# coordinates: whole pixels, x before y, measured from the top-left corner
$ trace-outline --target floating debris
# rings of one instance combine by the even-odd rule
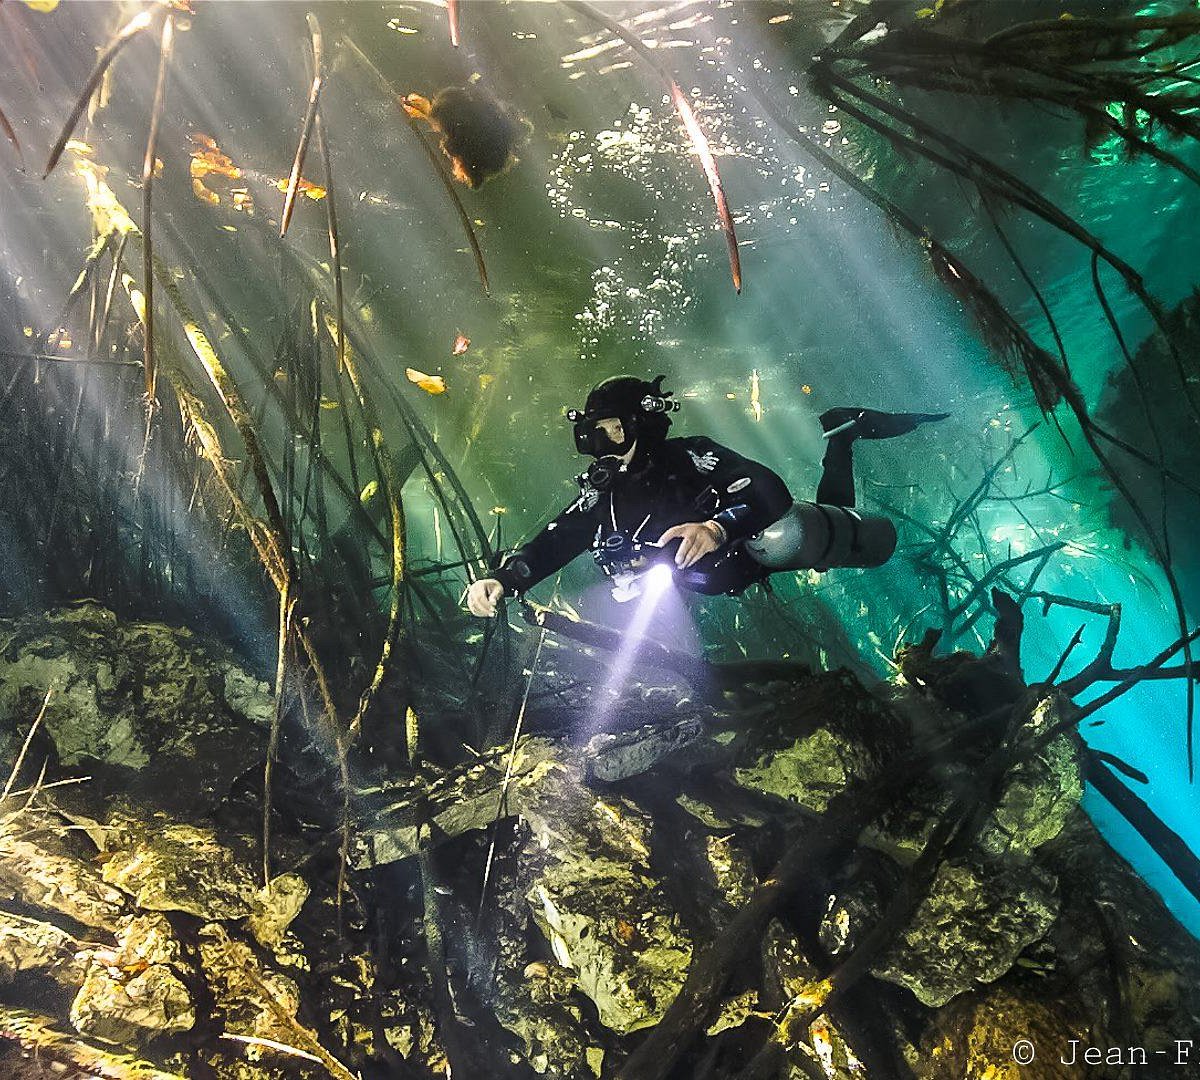
[[[444,378],[440,376],[432,376],[410,367],[405,372],[407,379],[431,395],[438,395],[446,392],[447,388]]]

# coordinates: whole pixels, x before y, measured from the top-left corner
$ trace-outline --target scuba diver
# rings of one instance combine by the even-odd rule
[[[613,586],[614,598],[622,602],[640,594],[645,575],[657,566],[667,566],[677,587],[705,594],[737,594],[779,570],[881,566],[895,552],[896,532],[891,520],[855,511],[852,445],[859,439],[884,439],[908,433],[923,423],[944,419],[948,413],[888,413],[860,408],[832,408],[819,417],[827,444],[815,502],[795,502],[781,478],[774,471],[703,436],[667,439],[671,412],[680,409],[660,376],[649,382],[629,375],[605,379],[589,393],[583,410],[567,410],[578,452],[596,459],[578,479],[580,495],[530,540],[506,555],[492,576],[475,581],[465,594],[470,612],[481,617],[494,616],[501,597],[520,596],[588,549]]]

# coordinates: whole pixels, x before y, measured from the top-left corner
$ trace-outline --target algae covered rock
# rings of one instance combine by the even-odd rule
[[[71,1007],[70,1020],[79,1032],[112,1042],[140,1046],[159,1035],[189,1031],[196,1022],[195,1005],[187,988],[168,965],[153,964],[132,973],[100,963],[93,963]]]
[[[94,863],[86,860],[71,841],[70,834],[62,835],[48,828],[31,831],[23,820],[16,818],[0,824],[0,890],[25,904],[51,912],[59,912],[86,926],[114,930],[124,911],[126,899],[122,893],[103,881]]]
[[[118,816],[112,820],[106,842],[108,848],[102,871],[104,880],[129,894],[142,910],[184,912],[206,920],[237,919],[255,912],[257,887],[247,866],[216,838],[215,832],[205,827],[158,818],[147,821]]]
[[[21,975],[34,973],[48,977],[61,987],[74,990],[83,980],[87,967],[86,960],[77,955],[79,944],[67,933],[52,924],[6,912],[0,912],[0,986],[10,985]]]
[[[924,1046],[918,1075],[924,1080],[1017,1080],[1034,1075],[1040,1080],[1074,1080],[1086,1066],[1065,1066],[1059,1059],[1066,1051],[1070,1039],[1086,1037],[1087,1024],[1069,1016],[1061,1002],[1040,1000],[1028,992],[1016,993],[999,987],[979,994],[961,998],[940,1010]],[[1033,1049],[1035,1059],[1020,1066],[1014,1060],[1014,1046]]]
[[[1056,837],[1061,831],[1083,794],[1083,775],[1081,763],[1081,742],[1076,735],[1065,733],[1053,739],[1036,753],[1022,759],[1006,773],[1001,793],[977,840],[980,847],[990,854],[1027,854]],[[1023,738],[1032,738],[1061,719],[1062,701],[1053,697],[1040,703],[1020,733]]]
[[[535,798],[528,798],[523,809],[536,841],[547,856],[547,864],[526,894],[535,920],[551,945],[556,961],[576,972],[581,990],[595,1003],[602,1024],[623,1035],[657,1023],[682,985],[692,956],[692,943],[668,895],[650,868],[650,817],[626,801],[601,799],[583,785],[577,769],[560,768],[547,772]]]
[[[186,812],[215,805],[233,782],[264,750],[273,704],[269,687],[246,673],[225,650],[198,642],[188,630],[150,623],[121,622],[112,612],[91,602],[42,615],[0,620],[0,728],[12,732],[29,726],[51,688],[42,726],[63,766],[87,765],[98,785],[120,790],[148,804]]]
[[[873,778],[897,754],[908,736],[904,724],[845,672],[814,677],[780,695],[769,718],[745,743],[734,768],[734,779],[740,785],[800,804],[812,812],[823,812],[831,799],[849,786]]]
[[[928,892],[894,946],[871,969],[876,976],[910,989],[923,1004],[936,1007],[981,984],[994,981],[1012,968],[1023,949],[1045,936],[1059,911],[1054,877],[1032,864],[1015,870],[966,860],[953,860],[942,863]]]
[[[691,943],[655,882],[628,866],[602,859],[587,861],[565,861],[549,867],[529,894],[536,921],[548,938],[559,963],[576,971],[580,987],[597,1006],[602,1024],[623,1035],[657,1023],[679,990],[691,959]]]
[[[573,973],[546,965],[530,965],[528,978],[524,983],[513,985],[502,984],[496,1007],[497,1017],[505,1028],[521,1039],[523,1055],[535,1073],[564,1080],[588,1080],[595,1075],[589,1063],[589,1050],[593,1048],[582,1020],[581,1010],[571,999],[570,992],[576,985]]]

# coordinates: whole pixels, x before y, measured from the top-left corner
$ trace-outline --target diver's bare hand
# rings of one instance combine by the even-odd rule
[[[480,617],[490,617],[495,616],[498,604],[504,593],[504,588],[501,582],[493,578],[483,578],[472,583],[467,592],[467,606],[471,613]]]
[[[682,540],[675,556],[675,563],[678,568],[682,569],[690,566],[703,557],[718,549],[726,540],[724,529],[718,522],[710,520],[698,523],[686,523],[670,528],[659,538],[658,545],[662,546],[676,539]]]

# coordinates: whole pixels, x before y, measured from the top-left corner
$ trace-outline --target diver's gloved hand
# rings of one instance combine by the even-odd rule
[[[716,551],[726,540],[726,532],[719,522],[710,520],[699,523],[686,523],[667,529],[657,541],[659,547],[677,539],[682,540],[675,556],[675,566],[681,569],[687,568],[706,555]]]
[[[498,604],[504,594],[504,587],[499,580],[492,578],[484,578],[476,581],[470,585],[466,595],[468,609],[473,614],[480,617],[492,617],[496,615]]]

